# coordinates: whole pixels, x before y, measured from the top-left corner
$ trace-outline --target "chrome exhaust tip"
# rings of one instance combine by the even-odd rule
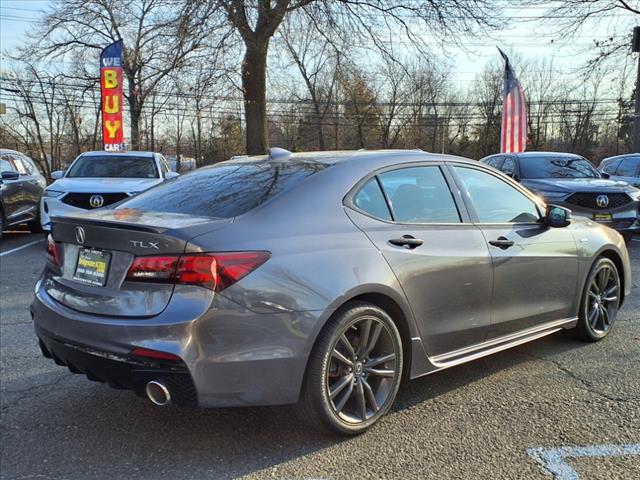
[[[167,387],[162,383],[156,380],[152,380],[147,383],[145,388],[146,394],[150,401],[156,405],[160,406],[164,406],[170,403],[171,398],[170,393]]]

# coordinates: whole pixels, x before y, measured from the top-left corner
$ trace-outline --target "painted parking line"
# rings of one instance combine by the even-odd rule
[[[576,446],[551,448],[531,448],[526,450],[528,454],[549,473],[553,475],[556,480],[579,480],[580,476],[565,460],[570,459],[601,457],[640,456],[640,444],[604,444],[606,445]]]
[[[632,241],[639,242],[640,242],[640,238],[633,238]]]
[[[0,252],[0,257],[11,254],[41,242],[45,240],[43,239],[40,239],[33,241],[23,245],[19,247],[14,248],[1,253]]]

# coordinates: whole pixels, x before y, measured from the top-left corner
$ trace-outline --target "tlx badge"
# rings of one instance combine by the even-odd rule
[[[147,242],[134,240],[130,240],[130,242],[134,247],[138,248],[149,249],[153,248],[154,249],[159,249],[159,242]]]

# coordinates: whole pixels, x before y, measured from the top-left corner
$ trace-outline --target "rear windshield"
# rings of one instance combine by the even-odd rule
[[[65,177],[91,177],[114,178],[158,178],[159,175],[155,160],[150,157],[118,156],[117,155],[93,155],[81,157],[73,163]]]
[[[600,173],[586,159],[573,157],[527,157],[520,160],[520,168],[521,178],[533,179],[544,178],[601,178]]]
[[[247,212],[279,194],[289,189],[317,171],[324,169],[327,165],[321,163],[299,162],[260,162],[243,162],[225,163],[195,171],[159,185],[119,204],[117,208],[132,208],[148,211],[185,214],[217,218],[231,218]]]

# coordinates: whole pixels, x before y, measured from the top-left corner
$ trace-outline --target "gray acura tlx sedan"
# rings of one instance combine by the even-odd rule
[[[491,168],[460,158],[414,151],[327,152],[294,154],[274,148],[269,156],[237,158],[181,176],[106,209],[54,218],[48,245],[48,264],[37,286],[32,313],[43,354],[73,371],[118,388],[128,388],[156,403],[216,407],[297,403],[306,420],[344,435],[364,432],[390,409],[402,379],[416,378],[566,329],[591,342],[606,337],[631,286],[629,257],[621,235],[586,218],[571,218],[568,209],[545,204],[513,180]]]

